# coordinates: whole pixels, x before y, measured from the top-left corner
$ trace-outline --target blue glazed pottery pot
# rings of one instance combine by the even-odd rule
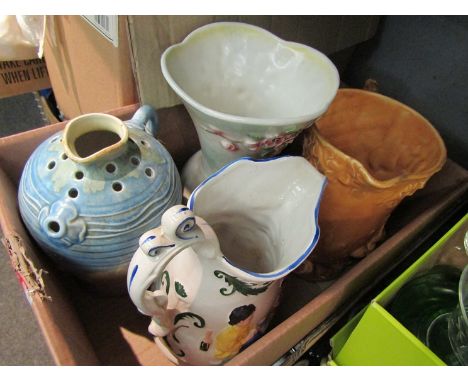
[[[181,202],[182,197],[180,177],[172,158],[163,145],[154,138],[158,128],[158,122],[155,110],[147,105],[137,111],[132,119],[124,123],[114,116],[96,113],[83,115],[70,121],[63,130],[50,137],[37,148],[26,163],[20,182],[18,198],[21,216],[29,232],[46,253],[64,270],[70,271],[86,281],[97,282],[102,279],[124,279],[131,258],[138,246],[138,239],[146,231],[160,224],[161,216],[166,209]]]

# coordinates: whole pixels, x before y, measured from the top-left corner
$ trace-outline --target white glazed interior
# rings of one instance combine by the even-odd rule
[[[285,275],[301,264],[312,250],[318,239],[317,218],[320,198],[326,178],[302,157],[285,157],[263,161],[256,161],[243,158],[225,167],[203,182],[191,195],[188,205],[196,215],[206,220],[217,234],[223,254],[229,262],[254,276],[265,278],[277,278]]]
[[[333,63],[324,55],[318,51],[305,45],[284,41],[267,31],[248,24],[223,22],[210,24],[195,30],[181,43],[168,48],[164,53],[161,60],[162,71],[170,86],[184,101],[196,109],[212,116],[238,122],[277,125],[312,120],[324,113],[335,95],[339,85],[339,75]]]

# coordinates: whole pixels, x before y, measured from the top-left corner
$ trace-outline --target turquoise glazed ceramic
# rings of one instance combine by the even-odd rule
[[[146,231],[159,225],[162,213],[171,206],[180,203],[182,198],[180,178],[170,154],[154,137],[158,127],[156,111],[148,106],[142,106],[131,120],[124,123],[117,118],[106,114],[87,114],[71,120],[64,129],[46,140],[35,150],[25,165],[19,188],[19,207],[24,223],[35,240],[61,267],[88,281],[124,277],[131,258],[138,246],[138,239]]]

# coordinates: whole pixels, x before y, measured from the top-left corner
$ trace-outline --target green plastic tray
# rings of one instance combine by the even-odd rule
[[[430,268],[440,261],[448,245],[455,246],[454,237],[457,233],[457,241],[460,241],[461,234],[468,230],[468,213],[424,254],[384,290],[372,300],[370,304],[360,312],[331,338],[332,351],[327,365],[350,366],[440,366],[446,364],[399,322],[385,308],[401,287],[419,273]]]

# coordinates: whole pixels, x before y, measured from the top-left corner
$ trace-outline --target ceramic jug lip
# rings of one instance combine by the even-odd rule
[[[310,254],[317,244],[320,236],[320,230],[318,224],[318,207],[315,212],[315,222],[317,228],[313,238],[306,249],[294,262],[287,266],[273,272],[262,273],[250,271],[250,270],[242,268],[230,261],[227,257],[223,256],[224,261],[232,267],[230,268],[237,270],[238,275],[243,275],[244,280],[254,282],[259,282],[272,281],[277,280],[284,277],[299,267]],[[323,195],[325,184],[322,188],[321,195]],[[246,278],[246,275],[251,276]]]
[[[74,118],[68,122],[64,130],[63,141],[64,150],[70,159],[76,162],[84,164],[93,162],[103,157],[107,157],[118,154],[126,145],[128,141],[128,129],[124,122],[112,115],[101,113],[89,113]],[[106,131],[114,133],[120,137],[119,141],[93,153],[85,157],[80,156],[77,152],[75,145],[76,139],[91,131]]]
[[[203,26],[196,29],[186,36],[182,42],[172,45],[164,51],[161,57],[161,66],[162,72],[166,80],[172,88],[182,100],[197,110],[211,117],[234,123],[245,124],[262,127],[267,126],[279,126],[303,123],[314,120],[325,112],[333,100],[339,87],[340,80],[338,71],[330,59],[324,54],[316,49],[306,45],[282,39],[269,31],[257,26],[240,22],[215,22]],[[167,63],[168,57],[172,52],[181,48],[197,38],[197,35],[215,28],[221,28],[224,26],[234,26],[262,34],[266,37],[270,38],[282,45],[298,51],[306,51],[311,54],[316,56],[326,63],[334,82],[328,98],[319,107],[308,114],[291,117],[265,118],[241,116],[218,111],[204,105],[197,101],[183,90],[175,80],[172,75]]]
[[[426,125],[431,131],[439,146],[441,153],[437,162],[423,172],[416,174],[406,174],[384,180],[380,180],[371,175],[362,163],[348,155],[327,140],[320,132],[316,125],[312,126],[314,134],[320,141],[323,145],[332,148],[337,155],[350,161],[361,173],[369,183],[374,187],[384,189],[393,187],[397,183],[404,181],[408,181],[409,182],[420,179],[425,179],[429,176],[440,170],[446,161],[446,147],[440,135],[430,121],[418,112],[410,107],[390,97],[377,93],[361,89],[349,88],[342,88],[344,89],[339,89],[337,93],[350,93],[363,94],[370,97],[379,98],[388,102],[395,104],[424,121]]]
[[[239,163],[244,161],[253,162],[267,162],[271,161],[280,160],[284,158],[289,158],[294,156],[288,155],[284,155],[280,157],[257,158],[249,157],[242,157],[235,160],[225,165],[213,173],[201,182],[192,192],[188,200],[187,205],[189,209],[193,210],[195,203],[196,196],[197,192],[209,182],[229,168],[235,166]]]
[[[279,279],[285,276],[301,265],[302,263],[312,251],[318,242],[320,235],[320,229],[318,223],[318,218],[320,205],[328,179],[322,175],[322,183],[313,214],[315,227],[315,232],[313,237],[308,244],[305,250],[291,263],[287,266],[283,267],[271,272],[267,272],[263,273],[255,272],[242,268],[230,261],[227,257],[223,256],[223,260],[239,273],[250,279],[252,281],[271,281]],[[196,187],[190,196],[187,205],[190,210],[194,211],[197,194],[202,187],[211,182],[221,174],[231,167],[236,166],[243,162],[266,162],[287,160],[293,158],[300,158],[306,160],[302,157],[285,155],[280,157],[261,158],[241,157],[226,165],[211,175]]]

